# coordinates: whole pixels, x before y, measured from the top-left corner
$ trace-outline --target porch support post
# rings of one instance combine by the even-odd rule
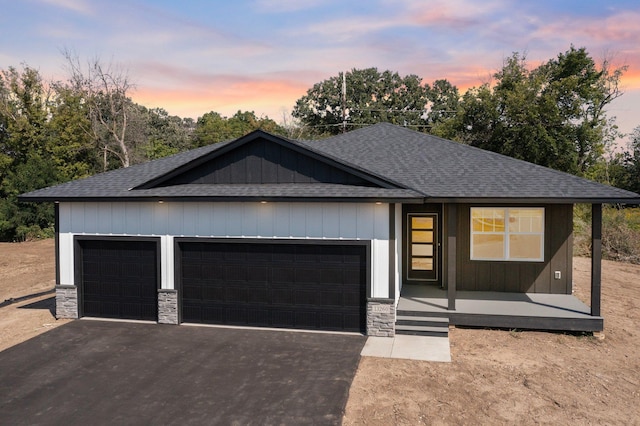
[[[447,207],[447,246],[446,250],[447,254],[447,286],[448,310],[455,310],[456,294],[456,260],[457,246],[456,242],[457,232],[457,204],[449,204]]]
[[[601,264],[602,248],[601,244],[602,230],[602,204],[592,204],[592,242],[591,265],[591,316],[601,316]]]

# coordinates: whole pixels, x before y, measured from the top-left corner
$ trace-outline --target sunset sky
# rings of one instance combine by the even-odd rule
[[[64,80],[66,75],[62,49],[74,50],[83,61],[98,57],[105,63],[111,62],[127,70],[137,89],[131,94],[134,101],[149,107],[163,107],[171,114],[195,119],[210,111],[229,116],[240,110],[248,110],[281,121],[284,114],[290,113],[296,101],[315,83],[353,68],[375,67],[420,76],[428,83],[444,77],[463,90],[486,82],[512,52],[525,52],[532,65],[548,60],[574,46],[585,47],[598,62],[607,57],[616,65],[629,65],[622,81],[625,94],[611,106],[609,114],[617,116],[621,130],[629,132],[640,123],[640,2],[636,0],[483,0],[373,0],[369,1],[299,0],[200,0],[196,1],[142,0],[0,0],[0,69],[25,64],[38,69],[46,80]]]

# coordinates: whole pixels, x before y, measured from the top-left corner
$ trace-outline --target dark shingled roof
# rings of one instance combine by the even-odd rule
[[[385,123],[381,123],[323,140],[299,142],[304,145],[380,175],[405,187],[421,192],[426,198],[447,200],[480,199],[532,199],[589,201],[594,200],[617,200],[621,202],[640,202],[640,195],[617,188],[604,185],[572,175],[488,151]]]
[[[50,201],[174,199],[195,200],[346,200],[373,200],[403,202],[441,201],[476,202],[488,201],[575,202],[607,202],[640,203],[640,195],[624,190],[603,185],[568,174],[386,123],[382,123],[326,139],[314,141],[287,141],[313,153],[318,153],[356,172],[362,172],[390,183],[398,188],[387,188],[319,183],[300,184],[222,185],[195,184],[135,189],[189,164],[226,146],[233,141],[203,147],[158,160],[23,194],[20,199],[24,201]],[[265,133],[257,131],[254,136],[259,137]]]

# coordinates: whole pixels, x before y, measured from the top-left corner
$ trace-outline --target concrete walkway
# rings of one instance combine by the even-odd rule
[[[450,348],[448,337],[415,336],[411,335],[397,335],[394,337],[368,337],[361,354],[363,356],[404,359],[440,362],[451,362]]]

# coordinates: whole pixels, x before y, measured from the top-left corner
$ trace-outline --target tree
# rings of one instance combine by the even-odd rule
[[[640,194],[640,125],[632,131],[629,139],[628,148],[625,152],[616,154],[613,158],[610,165],[609,172],[611,176],[612,182],[615,186],[635,192]]]
[[[224,117],[216,112],[210,112],[205,114],[197,120],[194,135],[195,144],[198,146],[203,146],[233,139],[243,136],[255,130],[260,129],[274,134],[285,135],[285,129],[280,126],[274,121],[267,117],[258,118],[253,111],[239,111],[230,118]]]
[[[87,177],[101,171],[100,159],[92,138],[91,123],[88,107],[83,98],[78,92],[65,85],[57,83],[53,85],[55,95],[50,103],[50,119],[49,123],[50,141],[47,149],[58,170],[58,176],[61,181],[67,181]]]
[[[402,77],[396,72],[386,71],[380,72],[375,68],[355,69],[315,84],[302,98],[298,99],[292,113],[303,125],[315,129],[316,135],[329,134],[336,134],[366,125],[381,122],[387,122],[422,129],[426,124],[423,116],[426,112],[428,102],[427,91],[418,76],[412,75]],[[343,97],[343,78],[345,83]]]
[[[147,141],[144,147],[144,153],[147,159],[152,160],[174,154],[190,148],[192,143],[192,134],[195,128],[195,124],[192,118],[185,119],[175,116],[170,116],[167,111],[161,108],[148,109],[140,107],[146,116]]]
[[[428,101],[426,120],[429,131],[429,133],[436,135],[446,132],[442,127],[449,119],[457,114],[460,101],[460,94],[457,88],[445,79],[440,79],[433,82],[431,86],[425,86],[426,94]]]
[[[87,106],[91,123],[91,130],[93,139],[99,142],[103,155],[103,170],[108,170],[109,156],[114,156],[123,168],[132,164],[132,150],[135,143],[129,135],[137,129],[131,129],[130,125],[135,111],[134,103],[128,97],[129,92],[133,87],[126,72],[110,64],[104,66],[98,58],[88,62],[86,68],[82,66],[78,57],[68,51],[63,51],[70,73],[70,84],[83,98]]]
[[[495,83],[492,87],[487,84],[467,91],[460,101],[457,114],[438,127],[443,136],[527,161],[584,176],[601,160],[606,148],[617,136],[616,120],[607,117],[605,107],[622,94],[618,85],[625,67],[613,69],[607,60],[599,68],[584,48],[572,48],[536,68],[530,69],[523,54],[515,53],[505,61],[502,69],[494,75]]]
[[[0,240],[7,241],[26,238],[32,235],[39,235],[43,229],[50,229],[53,223],[53,209],[51,205],[34,205],[18,203],[17,194],[53,184],[58,182],[57,172],[48,151],[50,139],[49,134],[48,114],[49,92],[45,87],[37,70],[24,65],[22,72],[12,67],[0,72],[0,126],[2,130],[0,134]]]

